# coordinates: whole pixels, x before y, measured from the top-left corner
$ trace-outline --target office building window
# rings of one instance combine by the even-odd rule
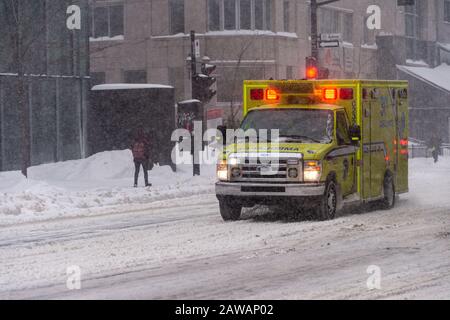
[[[209,0],[208,5],[208,11],[209,15],[208,22],[208,27],[210,31],[215,31],[220,30],[220,0]]]
[[[93,38],[108,37],[110,38],[124,35],[124,8],[123,4],[113,4],[115,5],[101,6],[95,6],[92,11],[92,16],[91,35]]]
[[[339,11],[327,8],[321,8],[320,11],[319,15],[320,23],[320,33],[334,33],[341,32],[341,30],[339,22],[340,14],[339,16]]]
[[[236,5],[236,0],[224,0],[223,6],[224,8],[224,29],[227,30],[235,30],[236,28],[236,18],[237,14]]]
[[[342,14],[343,22],[343,40],[350,43],[353,43],[353,14],[351,13],[344,13]]]
[[[184,0],[169,0],[169,9],[170,29],[170,33],[172,34],[185,33],[185,26]]]
[[[240,15],[239,13],[240,19],[240,29],[251,30],[252,28],[252,19],[251,0],[240,0]]]
[[[450,1],[448,0],[444,0],[444,20],[445,22],[449,22],[450,24]]]
[[[283,4],[283,14],[284,30],[285,32],[289,32],[290,30],[290,22],[289,18],[290,14],[289,1],[284,1]]]
[[[147,72],[144,70],[127,70],[129,71],[124,71],[124,82],[127,83],[133,84],[134,83],[140,84],[145,83],[147,83]]]
[[[338,33],[342,34],[342,39],[347,42],[353,43],[353,13],[343,11],[329,8],[320,8],[319,15],[319,26],[320,33]]]
[[[271,19],[272,1],[274,0],[208,0],[208,27],[209,31],[228,30],[270,30],[272,25]]]
[[[405,6],[405,36],[411,38],[417,38],[418,36],[418,22],[419,18],[418,13],[418,0],[416,0],[415,5]]]

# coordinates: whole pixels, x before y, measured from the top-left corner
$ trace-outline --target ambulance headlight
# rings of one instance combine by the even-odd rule
[[[231,166],[237,166],[239,163],[239,159],[235,158],[231,158],[228,160],[228,164]]]
[[[321,177],[322,171],[321,164],[317,161],[307,161],[306,163],[305,161],[304,172],[304,181],[307,182],[319,182]]]
[[[228,167],[227,162],[226,160],[222,160],[218,162],[216,173],[217,171],[217,178],[221,181],[228,181]]]

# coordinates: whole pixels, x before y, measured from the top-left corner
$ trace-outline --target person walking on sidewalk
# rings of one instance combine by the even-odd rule
[[[136,134],[135,138],[131,147],[131,149],[135,166],[134,187],[136,188],[138,185],[138,181],[140,170],[141,165],[144,172],[144,176],[145,186],[148,187],[152,185],[148,181],[148,173],[149,155],[150,143],[148,138],[143,129],[139,129]]]

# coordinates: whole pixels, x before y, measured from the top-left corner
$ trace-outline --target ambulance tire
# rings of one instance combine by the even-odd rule
[[[332,220],[336,217],[338,201],[338,197],[337,186],[334,180],[330,179],[326,185],[325,193],[320,200],[319,204],[316,209],[316,217],[319,221],[323,221]]]
[[[235,202],[227,199],[224,199],[219,201],[220,213],[224,221],[237,221],[241,218],[242,205]]]
[[[383,193],[384,197],[381,202],[381,205],[382,209],[387,210],[391,209],[395,206],[396,200],[395,186],[393,176],[390,174],[386,174],[384,179],[383,186]]]

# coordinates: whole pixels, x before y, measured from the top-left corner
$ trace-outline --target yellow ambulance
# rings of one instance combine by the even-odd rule
[[[395,205],[396,195],[408,192],[408,83],[403,81],[351,80],[300,80],[278,81],[244,81],[242,132],[255,131],[277,132],[276,136],[252,139],[237,139],[224,127],[220,127],[225,147],[217,166],[216,194],[220,204],[220,213],[226,222],[240,219],[242,208],[258,205],[283,205],[291,209],[310,208],[321,221],[335,218],[336,214],[347,203],[358,204],[377,202],[387,209]]]

